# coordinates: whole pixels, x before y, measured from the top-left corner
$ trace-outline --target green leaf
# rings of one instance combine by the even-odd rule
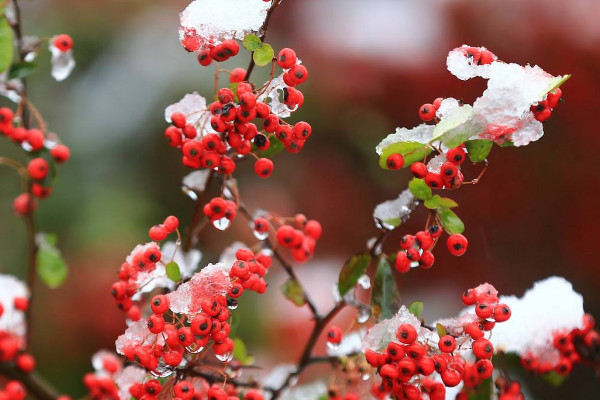
[[[181,274],[179,265],[176,262],[172,261],[165,265],[167,277],[173,281],[174,282],[179,282],[181,279]]]
[[[17,64],[12,64],[10,68],[9,75],[9,79],[24,78],[31,75],[36,72],[37,65],[33,62],[24,62]]]
[[[375,276],[371,298],[371,305],[374,310],[374,313],[379,315],[379,319],[383,320],[391,318],[396,314],[400,306],[400,293],[394,280],[389,262],[384,258],[382,257],[379,262]]]
[[[263,151],[259,150],[253,145],[253,152],[258,156],[262,158],[269,158],[283,150],[285,147],[282,142],[278,140],[275,136],[269,137],[270,144],[269,148]]]
[[[555,387],[558,387],[563,384],[563,383],[568,377],[568,375],[561,375],[554,371],[549,372],[549,373],[542,375],[543,379],[550,384]]]
[[[229,85],[229,89],[232,90],[232,91],[234,95],[234,100],[235,102],[239,102],[239,100],[237,94],[237,90],[240,83],[241,82],[231,82]]]
[[[437,333],[440,338],[446,335],[447,333],[447,332],[444,326],[439,323],[437,324],[436,325],[436,329]]]
[[[542,96],[544,96],[548,93],[551,92],[566,82],[571,76],[572,75],[568,74],[567,75],[555,77],[551,82],[549,88],[542,93]]]
[[[0,73],[1,73],[8,69],[11,64],[13,60],[14,52],[14,47],[13,31],[10,26],[5,16],[0,17]]]
[[[423,310],[424,306],[423,302],[419,301],[413,301],[409,306],[408,311],[416,317],[419,318]]]
[[[511,141],[507,141],[501,144],[498,145],[502,148],[509,147],[514,147],[514,142]]]
[[[343,296],[352,288],[357,284],[358,280],[365,272],[371,260],[371,256],[366,253],[360,253],[347,260],[340,272],[338,284],[338,289],[341,296]]]
[[[408,167],[418,161],[422,161],[433,150],[426,144],[415,142],[398,142],[390,145],[383,150],[379,160],[379,164],[382,169],[388,169],[387,164],[387,158],[392,154],[401,154],[404,159],[403,167]]]
[[[469,140],[466,142],[466,146],[470,160],[475,163],[480,162],[486,159],[490,152],[493,146],[493,142],[489,140],[476,139],[474,140]]]
[[[234,342],[233,356],[235,360],[239,361],[243,366],[248,366],[254,364],[254,356],[248,355],[246,347],[244,342],[239,338],[234,338],[233,342]]]
[[[253,34],[247,34],[244,38],[242,42],[244,48],[250,51],[255,51],[259,49],[262,45],[262,43],[261,39],[257,36]]]
[[[457,215],[450,209],[441,207],[438,211],[438,213],[441,219],[443,226],[445,230],[448,234],[459,234],[463,232],[465,228],[463,223]]]
[[[273,60],[274,56],[274,51],[272,47],[268,44],[264,43],[260,48],[256,49],[253,53],[253,59],[256,65],[260,66],[264,66],[268,64]]]
[[[282,285],[281,290],[285,297],[297,306],[300,307],[306,304],[306,298],[302,286],[294,279],[290,278]]]
[[[458,207],[458,203],[451,199],[446,197],[442,197],[439,201],[440,206],[446,208],[453,208]]]
[[[63,283],[66,278],[68,271],[67,265],[65,263],[59,250],[55,247],[57,242],[56,235],[50,234],[41,234],[36,238],[39,247],[38,249],[36,263],[37,261],[37,273],[41,280],[50,288],[57,288]]]
[[[484,127],[482,123],[475,121],[475,113],[470,105],[463,105],[457,109],[448,117],[439,122],[434,129],[433,138],[441,140],[443,144],[450,148],[456,147],[472,136],[482,131]]]
[[[409,183],[409,188],[412,194],[417,198],[421,200],[426,200],[432,197],[432,192],[431,188],[427,185],[423,179],[413,178]]]
[[[493,396],[492,383],[492,378],[487,379],[482,381],[474,390],[469,392],[468,400],[489,400],[496,397]]]
[[[434,195],[430,198],[425,200],[424,203],[425,207],[429,209],[436,209],[441,206],[440,205],[441,196],[437,195]]]

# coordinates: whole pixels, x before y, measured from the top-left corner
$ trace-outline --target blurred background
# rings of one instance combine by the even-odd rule
[[[487,47],[504,61],[537,64],[553,75],[573,74],[563,88],[565,101],[546,125],[544,138],[523,148],[493,149],[490,166],[481,183],[450,194],[460,205],[457,212],[465,222],[470,251],[458,259],[439,247],[434,268],[427,272],[417,270],[403,277],[403,303],[425,300],[424,317],[430,320],[461,310],[460,292],[483,282],[492,282],[501,293],[520,295],[537,280],[553,275],[565,276],[584,297],[586,310],[600,319],[600,270],[597,265],[600,215],[598,156],[600,133],[592,120],[600,105],[600,2],[593,0],[506,0],[501,2],[488,0],[287,0],[274,14],[267,38],[274,48],[293,47],[311,73],[304,87],[305,105],[292,120],[307,120],[313,127],[313,135],[300,155],[277,154],[275,172],[268,181],[259,180],[246,164],[236,172],[246,203],[286,215],[301,212],[320,221],[325,229],[313,261],[297,269],[322,311],[332,303],[331,288],[344,259],[364,248],[367,240],[377,234],[371,214],[376,203],[396,197],[411,177],[407,170],[393,172],[380,170],[374,146],[397,127],[419,125],[417,108],[437,97],[456,97],[471,103],[485,88],[484,80],[458,81],[445,68],[446,52],[463,44]],[[186,173],[177,152],[164,144],[164,108],[191,91],[211,94],[213,68],[203,68],[177,42],[178,14],[190,1],[107,0],[38,0],[22,2],[25,33],[44,36],[67,32],[74,38],[77,66],[71,77],[59,84],[49,76],[47,52],[40,57],[40,73],[30,79],[30,96],[54,130],[72,150],[72,159],[60,169],[53,195],[41,204],[38,215],[40,230],[58,233],[60,247],[71,268],[65,285],[53,291],[40,286],[35,303],[34,349],[40,372],[61,390],[78,397],[84,393],[81,377],[92,368],[88,359],[97,348],[114,348],[114,340],[125,328],[123,316],[116,310],[108,289],[125,257],[137,243],[147,242],[147,229],[171,213],[188,222],[194,203],[180,192],[180,180]],[[236,332],[262,363],[294,362],[309,331],[308,313],[283,300],[278,289],[283,279],[275,270],[267,277],[271,288],[263,297],[246,295],[236,315],[241,318]],[[0,168],[0,272],[25,277],[25,225],[12,215],[11,203],[20,186],[10,170]],[[565,384],[556,390],[537,378],[522,377],[530,398],[599,399],[600,387],[591,370],[578,366]],[[240,238],[250,244],[255,242],[241,217],[226,233],[208,229],[202,237],[203,264],[217,259],[223,248]],[[400,233],[413,233],[424,224],[424,215],[416,212]],[[223,67],[247,66],[247,54],[241,54]],[[258,69],[252,79],[262,83],[268,71]],[[1,140],[0,151],[7,155],[13,145]],[[396,235],[387,250],[395,248]],[[351,320],[351,312],[339,318]]]

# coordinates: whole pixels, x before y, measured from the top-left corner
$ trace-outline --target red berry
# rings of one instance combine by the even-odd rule
[[[70,157],[70,149],[66,146],[62,144],[59,144],[50,150],[50,153],[54,160],[58,163],[62,163],[67,161]]]
[[[442,373],[441,374],[441,378],[444,384],[448,387],[454,387],[456,386],[461,382],[462,378],[461,374],[458,371],[454,369],[447,369]]]
[[[453,234],[448,237],[447,242],[447,247],[451,254],[455,256],[459,256],[463,255],[466,251],[468,246],[468,241],[463,235],[459,234]]]
[[[73,40],[69,35],[65,34],[61,34],[53,37],[52,42],[53,46],[57,48],[62,52],[66,52],[72,49],[73,45]]]
[[[434,105],[429,103],[421,106],[419,110],[419,114],[420,118],[424,121],[430,121],[434,118],[436,113],[436,109]]]
[[[187,122],[184,114],[180,112],[176,112],[171,115],[171,120],[174,126],[181,129],[184,128]]]
[[[277,63],[281,68],[286,69],[290,69],[296,64],[297,60],[296,54],[293,49],[285,48],[278,53],[277,59]]]
[[[455,148],[451,149],[446,153],[446,157],[448,161],[455,164],[455,165],[459,165],[463,163],[465,160],[466,154],[464,150],[460,147]]]
[[[470,306],[468,305],[473,305],[477,303],[477,295],[474,289],[469,289],[462,293],[462,300],[465,305]]]
[[[490,360],[486,359],[480,359],[475,365],[476,371],[480,379],[484,380],[489,378],[492,376],[494,368],[492,363]]]
[[[28,354],[22,354],[17,357],[16,362],[17,367],[22,371],[26,373],[29,373],[33,371],[35,367],[35,361],[34,357]]]
[[[494,307],[493,312],[493,316],[496,322],[503,322],[509,319],[511,315],[511,311],[509,307],[505,304],[499,304]]]
[[[246,75],[246,70],[242,68],[236,68],[231,71],[230,80],[231,83],[235,83],[242,82],[244,79]]]
[[[408,257],[405,251],[399,251],[396,256],[395,265],[396,270],[401,273],[406,273],[410,270],[411,266],[411,261]]]
[[[157,334],[162,333],[165,327],[165,322],[162,316],[163,315],[153,314],[148,319],[147,326],[150,332]]]
[[[404,163],[404,158],[401,154],[397,153],[395,154],[391,154],[386,160],[386,164],[388,168],[392,170],[396,170],[402,168],[402,167]]]
[[[327,341],[330,343],[334,344],[338,344],[341,342],[342,338],[342,329],[337,326],[331,326],[327,333]]]
[[[168,232],[172,232],[176,230],[179,224],[178,218],[174,216],[168,216],[163,223],[163,224],[165,228]]]
[[[13,204],[13,208],[16,214],[21,215],[28,215],[36,209],[37,205],[36,200],[31,197],[29,193],[22,193],[14,199]]]
[[[296,85],[298,85],[306,81],[308,74],[307,68],[300,64],[294,66],[289,70],[288,75],[290,80]]]
[[[45,159],[41,158],[35,158],[29,162],[28,167],[28,172],[31,179],[36,180],[41,180],[45,179],[49,171],[49,164]]]
[[[314,220],[311,220],[307,221],[304,227],[305,232],[307,236],[315,240],[315,241],[319,239],[321,237],[322,233],[322,227],[320,223],[318,221]]]
[[[197,57],[198,61],[202,66],[206,66],[210,65],[213,59],[212,58],[208,49],[203,49],[199,51],[198,52]]]
[[[167,312],[169,308],[170,304],[168,297],[164,295],[157,295],[152,298],[151,303],[151,308],[153,313],[161,315]]]
[[[443,335],[439,340],[438,346],[439,350],[445,353],[452,353],[456,348],[456,342],[455,338],[449,335]]]
[[[458,174],[458,170],[455,164],[451,162],[447,161],[441,167],[440,171],[440,175],[445,179],[449,179],[453,178]]]
[[[410,344],[414,343],[417,338],[417,332],[414,326],[410,324],[404,324],[400,325],[398,329],[396,334],[396,338],[402,343],[406,344]]]
[[[14,307],[18,310],[22,311],[26,311],[28,309],[29,305],[29,300],[25,297],[15,297],[13,301],[14,301]]]
[[[270,159],[264,158],[260,158],[255,162],[254,167],[255,172],[259,177],[264,178],[268,178],[271,174],[273,170],[273,163]]]
[[[481,302],[483,303],[478,303],[475,308],[476,313],[479,318],[486,319],[492,316],[494,308],[487,302]]]
[[[419,266],[423,268],[423,269],[427,269],[433,266],[435,259],[435,258],[432,252],[428,251],[424,251],[421,255],[419,259]]]
[[[437,189],[441,189],[443,186],[443,180],[442,178],[439,174],[431,172],[427,172],[425,178],[425,183],[431,188]]]
[[[168,236],[168,232],[166,228],[161,224],[160,225],[156,225],[150,228],[149,233],[150,238],[154,241],[158,242],[163,240]]]
[[[492,357],[494,349],[492,344],[489,340],[481,338],[483,339],[478,339],[473,342],[473,352],[475,356],[479,359],[489,359]]]
[[[421,162],[416,162],[411,165],[410,169],[412,174],[416,177],[420,179],[423,179],[427,174],[428,173],[427,168],[425,164]]]
[[[228,57],[233,57],[237,55],[239,51],[239,46],[237,42],[235,40],[231,39],[226,39],[228,40],[223,41],[221,45],[223,49],[223,50]]]
[[[562,94],[561,88],[557,88],[553,91],[548,93],[547,96],[546,100],[549,108],[553,109],[556,108],[561,98]]]

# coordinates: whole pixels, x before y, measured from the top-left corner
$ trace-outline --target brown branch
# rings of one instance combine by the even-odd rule
[[[27,389],[28,393],[39,400],[56,400],[59,396],[55,389],[50,386],[42,379],[37,375],[33,373],[29,374],[22,372],[12,365],[7,363],[0,363],[0,374],[7,377],[7,378],[20,381]]]
[[[274,1],[271,7],[268,11],[264,22],[261,28],[262,34],[260,37],[262,43],[266,37],[267,33],[267,29],[271,16],[273,12],[281,2],[283,0],[274,0]],[[248,81],[253,70],[255,66],[255,62],[252,56],[245,76],[244,81]]]

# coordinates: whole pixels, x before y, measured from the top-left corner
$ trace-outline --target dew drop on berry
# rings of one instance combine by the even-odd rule
[[[371,312],[370,308],[366,307],[363,307],[359,308],[358,313],[356,317],[356,321],[360,324],[366,323],[370,318],[371,316]]]
[[[239,304],[237,300],[231,298],[227,300],[227,308],[230,310],[234,310],[238,308]]]
[[[215,355],[215,356],[219,361],[224,362],[228,362],[232,360],[233,358],[233,354],[231,351],[230,353],[226,353],[221,355]]]
[[[339,343],[337,343],[327,342],[327,346],[329,350],[335,351],[339,349]]]
[[[197,354],[203,351],[205,347],[204,346],[200,346],[192,345],[186,347],[186,351],[190,353],[191,354]]]
[[[159,365],[154,371],[150,371],[150,373],[154,376],[158,378],[163,378],[171,375],[174,371],[166,366],[164,365]]]
[[[368,275],[364,274],[360,276],[357,283],[363,289],[369,289],[371,286],[371,281]]]
[[[254,229],[253,230],[253,235],[259,240],[263,240],[267,239],[268,235],[268,231],[266,232],[260,232]],[[251,226],[253,227],[254,225],[252,222]]]
[[[363,373],[361,377],[362,380],[365,381],[369,380],[371,378],[370,374],[366,373]]]
[[[185,185],[182,185],[181,188],[182,191],[186,196],[195,201],[198,199],[198,196],[195,191],[189,188]]]
[[[214,227],[219,230],[223,231],[227,229],[230,225],[230,220],[225,217],[212,221]]]

